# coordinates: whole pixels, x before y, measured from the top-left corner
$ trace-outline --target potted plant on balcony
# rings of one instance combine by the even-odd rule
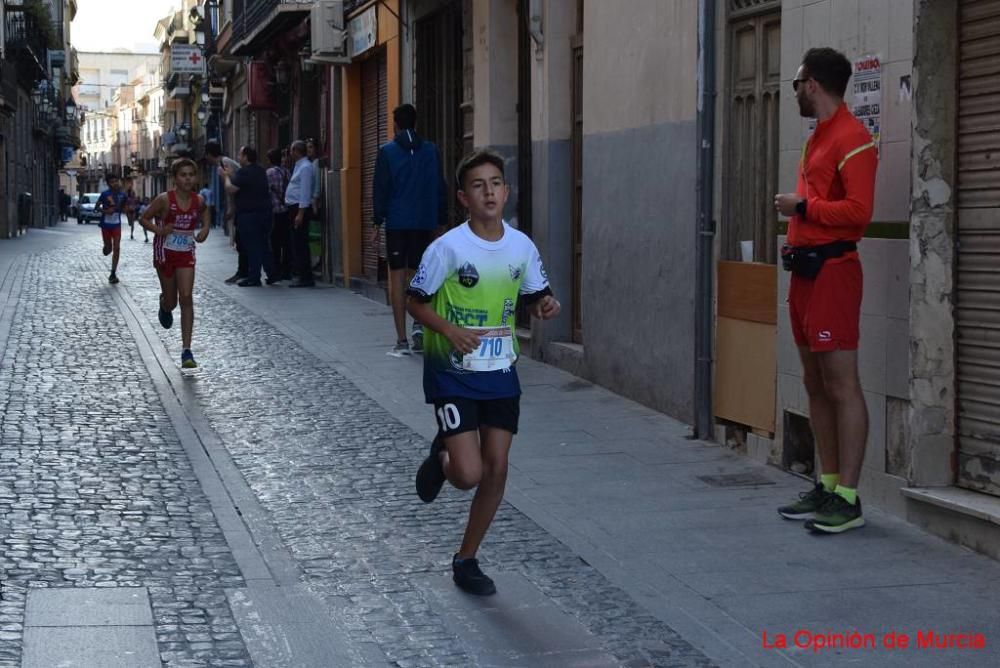
[[[32,17],[35,21],[36,26],[44,38],[45,43],[48,49],[60,49],[64,45],[58,44],[57,34],[53,22],[49,6],[41,0],[25,0],[22,6],[24,12]]]

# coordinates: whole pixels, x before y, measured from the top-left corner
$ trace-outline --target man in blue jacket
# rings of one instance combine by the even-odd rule
[[[447,211],[447,191],[438,149],[433,143],[423,139],[415,132],[416,110],[411,104],[404,104],[394,110],[393,115],[396,133],[395,139],[379,148],[375,170],[373,189],[373,224],[372,243],[376,246],[381,225],[385,224],[390,281],[389,286],[397,339],[395,346],[387,354],[397,357],[410,354],[411,350],[406,335],[406,288],[437,228],[445,226]],[[413,351],[422,352],[422,325],[414,321],[413,332]]]

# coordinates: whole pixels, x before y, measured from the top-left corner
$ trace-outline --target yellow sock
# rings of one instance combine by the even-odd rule
[[[849,488],[838,484],[834,492],[846,500],[852,505],[856,505],[857,496],[857,492],[856,488]]]
[[[824,473],[820,477],[821,484],[827,492],[833,492],[838,486],[840,478],[839,473],[828,474]]]

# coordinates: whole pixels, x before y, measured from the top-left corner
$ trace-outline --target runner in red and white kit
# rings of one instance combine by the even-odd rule
[[[140,225],[154,234],[154,266],[157,270],[161,286],[158,320],[164,328],[171,328],[173,321],[172,310],[180,302],[183,351],[180,365],[185,369],[197,368],[191,349],[194,316],[193,295],[196,244],[205,241],[210,231],[211,216],[200,197],[193,192],[197,179],[197,166],[192,160],[184,158],[171,163],[171,171],[175,184],[175,188],[156,197],[142,215]],[[161,224],[154,223],[154,219],[161,220]]]

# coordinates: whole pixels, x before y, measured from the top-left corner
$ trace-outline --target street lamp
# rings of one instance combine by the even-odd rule
[[[76,104],[72,97],[67,101],[65,108],[66,116],[67,119],[72,121],[77,119],[77,113],[78,109]]]
[[[275,83],[280,86],[284,86],[288,84],[290,76],[290,69],[287,63],[283,61],[279,61],[274,67],[274,71]]]

